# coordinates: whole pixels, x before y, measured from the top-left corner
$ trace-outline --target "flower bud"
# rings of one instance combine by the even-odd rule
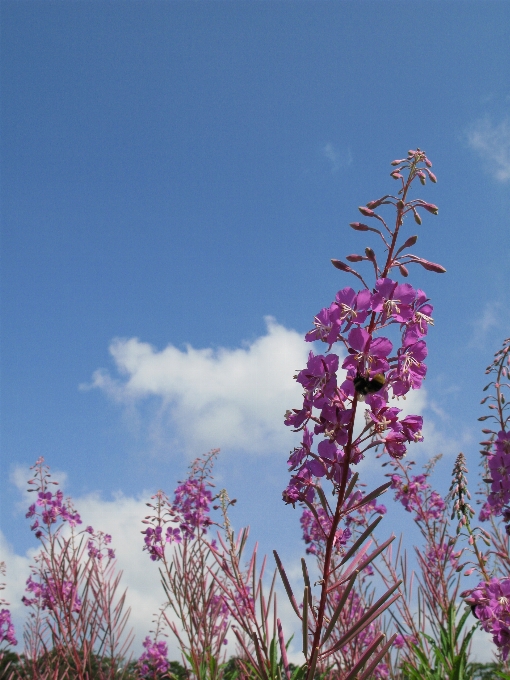
[[[399,265],[399,270],[401,274],[403,277],[407,277],[409,273],[407,268],[403,265]]]
[[[413,235],[407,239],[401,248],[401,250],[402,250],[406,248],[411,247],[417,243],[418,237],[417,235]]]
[[[412,256],[409,255],[409,257],[413,257],[413,261],[416,262],[429,271],[437,273],[445,273],[446,269],[442,266],[438,264],[425,260],[425,259]]]
[[[349,226],[355,230],[360,231],[367,231],[371,228],[366,225],[362,223],[356,222],[352,222]]]
[[[401,173],[400,174],[399,169],[390,173],[390,176],[397,180],[399,179],[403,179],[403,177]]]
[[[363,260],[364,259],[361,255],[355,254],[351,254],[346,257],[347,260],[351,262],[358,262]]]
[[[428,168],[432,167],[432,163],[429,159],[425,158],[425,164],[426,164]]]
[[[420,216],[416,210],[416,209],[413,208],[414,217],[415,221],[418,225],[421,225],[422,223],[421,217]]]
[[[421,203],[422,207],[426,209],[429,212],[436,215],[438,214],[438,207],[433,204],[425,203]]]
[[[365,216],[371,217],[375,215],[374,211],[364,206],[360,206],[358,209],[361,213],[362,214]]]
[[[375,262],[375,253],[371,248],[367,247],[365,250],[366,255],[369,260],[373,262],[374,260]]]
[[[391,162],[391,165],[394,166],[398,165],[406,161],[404,160],[406,159],[401,159],[399,160],[395,160]]]
[[[381,198],[377,200],[368,202],[366,205],[368,209],[373,209],[384,203],[389,196],[387,195],[386,195]]]
[[[400,200],[399,200],[396,205],[398,210],[403,210],[405,206],[405,205],[404,201]]]
[[[352,271],[350,267],[344,263],[338,260],[334,259],[331,260],[333,266],[342,271],[344,271],[348,272]]]
[[[434,183],[437,183],[437,179],[434,173],[427,169],[427,172],[431,181]]]

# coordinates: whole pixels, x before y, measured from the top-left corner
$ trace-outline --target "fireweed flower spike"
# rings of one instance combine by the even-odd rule
[[[15,634],[15,629],[11,619],[11,613],[7,608],[10,604],[2,597],[0,597],[0,617],[0,644],[5,643],[8,645],[16,646],[18,643]],[[6,572],[5,562],[0,562],[0,576],[5,576]],[[0,592],[5,589],[5,583],[0,583]]]
[[[482,628],[492,634],[494,643],[500,651],[502,658],[507,660],[510,650],[510,554],[509,547],[510,497],[509,488],[510,448],[508,399],[504,396],[510,385],[508,381],[510,366],[510,338],[507,338],[496,354],[492,363],[486,370],[486,374],[491,376],[491,381],[484,387],[484,391],[491,390],[481,403],[488,405],[489,414],[480,417],[478,421],[489,421],[483,432],[486,437],[481,443],[484,462],[487,499],[482,507],[479,519],[483,521],[490,521],[490,531],[479,530],[483,532],[482,538],[487,545],[492,545],[492,556],[496,559],[494,565],[495,574],[490,579],[486,570],[480,569],[480,574],[484,579],[477,587],[462,594],[471,608],[474,615],[480,620]],[[497,519],[502,516],[504,530]],[[502,574],[502,578],[498,577],[498,572]]]
[[[203,667],[216,670],[209,680],[215,680],[225,653],[226,636],[230,625],[228,608],[224,603],[220,568],[213,569],[213,542],[207,536],[208,530],[214,523],[210,516],[212,497],[212,471],[219,449],[215,449],[191,463],[188,477],[175,488],[173,503],[161,490],[146,504],[153,512],[142,521],[148,526],[142,533],[144,537],[144,550],[148,552],[151,560],[159,563],[163,586],[168,604],[180,623],[180,630],[163,609],[162,615],[178,642],[186,666],[191,668],[195,677],[201,677]],[[148,637],[146,651],[154,663],[164,645],[153,643]]]
[[[422,418],[418,415],[399,418],[400,410],[389,405],[390,396],[403,398],[412,389],[419,389],[426,374],[426,336],[432,321],[432,308],[425,293],[409,284],[397,280],[398,276],[407,277],[409,264],[418,264],[432,272],[444,272],[445,268],[408,252],[418,239],[413,235],[400,245],[399,238],[406,216],[410,215],[416,222],[421,223],[420,212],[438,213],[437,206],[419,199],[409,199],[410,188],[416,178],[423,184],[430,175],[431,163],[422,150],[410,150],[406,159],[395,161],[392,176],[400,185],[397,195],[386,195],[359,208],[361,214],[373,222],[374,226],[354,221],[351,226],[354,230],[372,232],[382,240],[384,255],[378,256],[372,248],[366,248],[364,256],[348,256],[351,263],[367,261],[369,268],[363,275],[344,262],[332,259],[333,265],[341,271],[352,274],[364,285],[359,291],[346,287],[338,292],[333,302],[318,313],[314,320],[314,327],[306,336],[306,341],[321,341],[327,345],[326,353],[317,355],[311,350],[306,366],[295,377],[303,389],[303,405],[285,413],[285,424],[303,433],[301,445],[292,452],[289,459],[290,481],[282,496],[287,504],[303,503],[312,514],[318,514],[314,504],[319,495],[323,513],[315,518],[318,526],[324,533],[325,547],[321,593],[310,624],[312,638],[307,659],[309,680],[317,664],[328,656],[323,632],[328,595],[333,579],[331,572],[335,546],[341,545],[344,535],[339,538],[339,524],[357,505],[348,506],[348,484],[352,474],[351,467],[359,462],[371,448],[383,446],[392,457],[399,459],[405,455],[408,443],[422,440]],[[366,426],[359,434],[354,430],[356,413],[363,400],[365,404]],[[396,212],[394,227],[390,226],[377,210],[383,206],[392,206]],[[332,488],[332,500],[327,501],[323,489],[328,481]],[[397,346],[386,334],[396,329]],[[372,271],[375,279],[371,287],[365,281]],[[330,350],[339,344],[341,355]],[[385,490],[386,486],[374,492],[375,497]]]
[[[126,628],[130,611],[124,608],[126,593],[118,594],[121,576],[116,570],[115,557],[110,534],[95,531],[91,526],[79,530],[82,522],[70,499],[65,499],[56,482],[52,481],[49,469],[41,457],[33,467],[34,475],[29,484],[37,499],[30,506],[26,515],[32,522],[31,529],[40,543],[41,550],[35,557],[26,586],[26,594],[22,599],[29,612],[24,633],[26,662],[32,666],[36,677],[53,677],[57,667],[64,678],[70,673],[79,678],[92,677],[94,666],[107,660],[112,673],[117,674],[134,636]],[[52,656],[46,653],[52,649]]]

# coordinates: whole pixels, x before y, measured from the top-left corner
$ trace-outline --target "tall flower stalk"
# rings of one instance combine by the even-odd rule
[[[111,546],[111,536],[89,527],[79,530],[82,520],[69,499],[65,499],[61,490],[51,491],[52,486],[59,484],[52,480],[49,470],[41,457],[33,467],[34,475],[29,484],[37,497],[25,516],[32,519],[31,529],[41,544],[41,551],[36,555],[23,599],[30,612],[24,632],[28,677],[41,678],[50,673],[69,674],[80,680],[89,680],[92,676],[101,680],[121,677],[133,635],[126,628],[130,612],[124,608],[126,593],[118,595],[122,573],[117,571],[114,551]]]
[[[374,233],[382,242],[385,251],[379,259],[372,247],[366,247],[364,255],[353,254],[346,257],[349,263],[367,262],[375,282],[369,287],[366,277],[345,262],[335,259],[331,261],[338,270],[354,275],[364,286],[357,292],[349,287],[341,289],[330,306],[322,309],[315,318],[314,327],[304,338],[310,342],[318,341],[327,344],[327,353],[319,356],[310,351],[307,366],[294,377],[304,390],[302,407],[286,413],[285,424],[303,433],[301,445],[290,454],[289,465],[292,475],[283,495],[285,503],[303,503],[315,514],[314,500],[319,499],[324,515],[318,522],[323,527],[325,548],[318,594],[306,583],[301,614],[278,556],[277,563],[289,596],[303,627],[303,642],[308,680],[312,680],[317,664],[331,657],[333,650],[327,643],[335,620],[346,603],[342,597],[330,622],[327,612],[338,588],[347,583],[338,578],[334,557],[337,552],[342,523],[353,512],[382,493],[391,483],[384,485],[361,500],[353,501],[352,469],[371,449],[383,445],[392,458],[401,459],[405,454],[408,443],[422,440],[422,417],[417,415],[400,418],[401,409],[389,406],[390,397],[404,397],[412,389],[419,389],[426,374],[426,334],[432,322],[432,308],[425,293],[407,283],[399,283],[394,276],[407,277],[409,264],[418,264],[430,271],[441,273],[446,269],[410,252],[418,236],[410,236],[402,244],[400,238],[405,218],[411,216],[418,225],[422,223],[421,212],[438,213],[437,207],[421,199],[409,199],[413,182],[437,181],[431,170],[432,164],[422,150],[410,150],[406,159],[394,160],[391,175],[400,185],[397,195],[388,194],[359,208],[360,213],[377,227],[354,221],[350,226],[357,231]],[[364,666],[361,677],[369,677],[391,642],[378,649],[385,637],[382,633],[353,665],[347,677],[356,677]],[[357,635],[398,597],[396,583],[368,611],[347,635]],[[383,206],[392,206],[396,213],[393,227],[376,211]],[[340,565],[356,553],[371,532],[371,527],[346,553]],[[399,329],[399,348],[394,352],[392,341],[385,335],[391,326]],[[356,430],[356,415],[365,403],[365,425]],[[353,583],[360,569],[354,558],[349,583]],[[334,344],[340,347],[343,357],[331,351]],[[338,377],[339,366],[346,372],[343,380]],[[341,648],[347,641],[343,639],[336,644]],[[314,436],[320,440],[315,447]]]
[[[197,680],[216,680],[221,672],[221,665],[224,661],[226,638],[229,626],[229,613],[222,596],[220,568],[215,569],[212,549],[207,533],[213,522],[210,516],[210,508],[212,500],[212,467],[220,449],[215,449],[206,455],[197,459],[192,463],[188,477],[175,490],[173,502],[161,490],[147,504],[153,513],[143,520],[147,527],[144,531],[144,547],[152,561],[159,562],[161,578],[168,605],[163,611],[163,616],[179,644],[185,665],[190,668]],[[168,609],[173,610],[174,618],[168,615]]]

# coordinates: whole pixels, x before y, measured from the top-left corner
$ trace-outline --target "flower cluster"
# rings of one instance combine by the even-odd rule
[[[87,542],[88,556],[99,561],[106,557],[109,561],[115,559],[115,552],[112,548],[108,547],[111,544],[112,536],[101,531],[94,533],[93,527],[87,527],[86,531],[92,535],[92,538]]]
[[[315,494],[314,477],[325,477],[337,485],[345,484],[348,466],[359,462],[367,449],[383,444],[393,458],[403,458],[408,443],[422,441],[422,417],[413,415],[399,419],[400,409],[387,407],[390,396],[403,397],[412,389],[420,389],[427,370],[424,361],[427,355],[425,337],[431,324],[433,308],[424,292],[406,283],[400,283],[388,275],[396,267],[402,276],[408,276],[406,264],[417,263],[432,271],[443,272],[445,268],[403,251],[416,243],[417,237],[412,235],[397,251],[395,244],[406,213],[413,214],[417,223],[421,224],[418,207],[437,215],[437,207],[419,200],[404,201],[411,182],[418,177],[422,182],[431,165],[424,152],[411,150],[407,159],[395,161],[399,168],[391,174],[397,180],[402,179],[402,198],[387,195],[358,209],[364,216],[378,220],[383,226],[379,229],[357,222],[350,224],[355,230],[376,232],[381,238],[388,252],[386,264],[379,268],[375,253],[370,247],[365,250],[366,256],[351,255],[346,258],[351,262],[367,261],[373,266],[375,274],[374,288],[370,289],[361,275],[348,265],[337,260],[331,261],[338,269],[355,275],[365,286],[358,292],[348,286],[339,291],[330,306],[322,309],[314,319],[314,328],[304,336],[308,342],[320,341],[328,345],[328,353],[323,355],[310,352],[307,365],[294,377],[304,390],[302,407],[285,413],[285,424],[303,433],[302,444],[291,453],[289,466],[293,474],[283,496],[286,503],[306,500],[310,503]],[[397,226],[391,231],[383,218],[373,210],[383,204],[393,204],[397,211]],[[368,408],[366,415],[367,427],[356,437],[354,433],[355,405],[364,400]],[[398,348],[394,351],[393,343],[384,333],[392,324],[400,329]],[[342,362],[340,355],[329,351],[338,342],[346,355]],[[313,434],[322,436],[316,451],[312,452]],[[406,185],[400,172],[409,169],[409,178]],[[307,426],[313,422],[313,432]]]
[[[41,527],[41,523],[47,527],[60,521],[69,523],[70,526],[74,527],[82,522],[79,514],[73,509],[68,500],[64,501],[62,490],[58,490],[54,493],[47,491],[39,491],[36,502],[30,505],[25,517],[29,518],[36,517],[35,521],[30,528],[34,531],[37,538],[41,538],[43,534]]]
[[[76,586],[73,582],[66,580],[59,580],[52,577],[44,578],[39,581],[34,581],[30,575],[26,583],[26,591],[33,594],[33,598],[23,596],[22,601],[25,606],[30,606],[35,605],[43,610],[48,609],[52,611],[63,608],[79,613],[82,604],[77,592]]]
[[[492,578],[489,582],[483,581],[472,591],[462,594],[466,602],[470,604],[474,615],[480,620],[482,628],[493,636],[494,643],[501,651],[502,657],[506,660],[510,651],[510,578]]]
[[[6,608],[0,609],[0,643],[5,642],[9,645],[17,646],[17,640],[15,636],[15,629],[11,619],[11,612]],[[6,572],[5,562],[0,562],[0,575],[4,576]],[[10,604],[2,597],[0,597],[0,606],[6,606]],[[0,583],[0,591],[5,590],[5,583]]]
[[[488,466],[491,476],[491,487],[487,502],[491,508],[492,514],[497,515],[503,514],[504,508],[510,501],[510,432],[500,431],[497,436],[494,442],[493,451],[488,457]]]
[[[162,491],[158,491],[152,498],[156,504],[149,503],[146,505],[155,510],[156,515],[147,517],[142,521],[146,524],[151,524],[142,533],[144,536],[144,550],[148,552],[152,561],[162,560],[165,555],[165,547],[167,543],[175,542],[180,543],[182,539],[179,528],[169,525],[170,522],[178,522],[179,518],[173,510],[167,496]]]
[[[175,488],[173,510],[181,516],[180,528],[185,538],[194,539],[194,531],[206,532],[212,521],[209,515],[212,495],[207,483],[204,479],[191,477],[182,482]]]
[[[445,508],[445,503],[443,499],[436,491],[432,490],[427,481],[428,475],[424,474],[408,477],[398,473],[394,473],[391,477],[391,488],[395,490],[395,500],[400,501],[407,512],[416,512],[415,521],[421,521],[425,523],[432,520],[441,518]]]
[[[320,522],[318,523],[315,515],[308,509],[304,507],[300,520],[301,525],[303,532],[303,540],[307,546],[306,553],[309,554],[317,555],[321,549],[321,545],[331,530],[331,519],[321,507],[316,510],[316,514]],[[339,529],[335,532],[334,547],[335,553],[341,554],[345,545],[351,537],[351,531],[347,528]]]
[[[11,614],[9,610],[4,608],[0,610],[0,643],[5,642],[9,645],[13,646],[17,645],[17,640],[15,636],[15,631],[14,626],[11,619]]]
[[[210,516],[212,497],[211,490],[212,467],[220,449],[214,449],[205,456],[197,458],[191,465],[188,478],[183,481],[179,481],[174,493],[174,500],[171,504],[165,492],[159,491],[151,498],[155,503],[147,503],[148,507],[154,510],[156,514],[147,516],[143,522],[149,525],[142,533],[144,537],[144,550],[149,553],[151,560],[156,561],[164,559],[166,545],[172,543],[180,543],[184,540],[192,540],[198,535],[205,534],[213,522]]]
[[[151,640],[150,636],[147,636],[142,643],[145,650],[140,657],[138,661],[138,665],[140,674],[144,679],[155,678],[159,678],[165,675],[170,670],[170,663],[167,658],[168,652],[167,643],[162,640]]]

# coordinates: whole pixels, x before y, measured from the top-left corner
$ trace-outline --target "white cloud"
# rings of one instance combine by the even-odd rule
[[[105,391],[109,396],[130,408],[153,396],[159,400],[153,414],[152,433],[172,426],[186,449],[193,451],[219,446],[223,451],[234,448],[252,453],[273,451],[288,447],[290,441],[288,429],[282,424],[286,409],[299,405],[301,394],[300,386],[293,380],[293,375],[305,365],[310,347],[296,331],[284,328],[270,317],[266,317],[267,334],[241,348],[197,349],[187,345],[184,351],[170,345],[160,351],[136,338],[114,340],[109,348],[119,375],[112,377],[107,371],[99,370],[94,373],[92,385]]]
[[[510,180],[510,118],[506,118],[500,124],[495,124],[487,117],[475,122],[467,131],[467,140],[472,149],[478,152],[485,164],[488,172],[501,182],[505,182]]]
[[[336,173],[340,168],[347,167],[352,164],[352,155],[349,149],[346,152],[342,153],[329,141],[322,149],[322,154],[331,163],[331,172]]]
[[[72,499],[82,518],[84,526],[91,525],[97,530],[102,530],[112,535],[112,546],[115,550],[118,569],[123,571],[118,594],[127,589],[125,608],[132,608],[127,629],[133,629],[135,636],[131,653],[136,658],[143,652],[142,641],[153,628],[153,620],[161,605],[167,601],[161,584],[158,563],[151,561],[147,553],[142,550],[143,538],[140,532],[144,528],[141,521],[148,513],[146,502],[150,497],[149,493],[145,493],[136,498],[125,496],[119,493],[110,500],[104,500],[95,493]],[[9,602],[19,645],[15,648],[20,654],[23,648],[23,624],[28,612],[21,599],[25,593],[25,585],[38,548],[32,548],[24,555],[17,555],[0,530],[0,559],[6,563],[7,571],[5,579],[6,589],[0,594]],[[276,589],[278,597],[278,611],[288,638],[297,627],[297,621],[279,580]],[[181,656],[174,635],[168,630],[168,658],[179,660]],[[300,659],[299,644],[291,647],[291,659]],[[235,653],[234,636],[230,633],[227,654]],[[294,576],[300,572],[300,565],[289,571]],[[169,618],[175,620],[173,613],[168,609]],[[270,567],[267,572],[267,578],[271,578]],[[271,557],[268,564],[274,564]]]

